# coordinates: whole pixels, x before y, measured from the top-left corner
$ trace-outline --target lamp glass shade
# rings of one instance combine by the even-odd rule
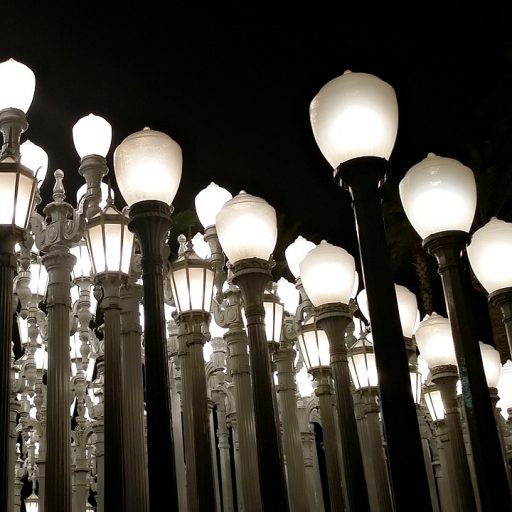
[[[211,250],[209,244],[204,240],[204,236],[198,231],[191,240],[195,251],[197,255],[204,259],[209,259],[211,256]]]
[[[299,339],[299,346],[303,357],[304,363],[309,372],[311,368],[324,367],[330,367],[330,357],[329,342],[326,334],[324,330],[318,328],[313,318],[308,319],[302,327]]]
[[[8,169],[0,171],[0,225],[11,225],[19,228],[26,229],[28,225],[32,212],[37,184],[32,172],[28,169],[20,166],[14,166],[12,171]]]
[[[409,221],[422,239],[426,238],[430,235],[445,231],[453,230],[469,232],[475,214],[477,197],[475,179],[472,170],[455,159],[442,157],[430,153],[427,157],[409,169],[399,184],[399,192],[402,204]]]
[[[491,345],[480,342],[479,343],[484,371],[486,378],[487,384],[489,388],[497,388],[501,372],[501,359],[499,351],[497,350]]]
[[[426,315],[416,329],[415,336],[417,346],[422,356],[427,362],[430,369],[445,365],[457,365],[457,361],[455,353],[454,345],[450,323],[448,319],[434,312],[432,315]]]
[[[374,351],[372,343],[363,336],[354,343],[350,348],[349,353],[348,362],[353,384],[356,390],[368,387],[378,387],[378,378]]]
[[[296,382],[298,391],[301,397],[311,397],[314,391],[312,379],[311,374],[307,370],[304,365],[296,374]]]
[[[48,155],[44,149],[28,140],[27,140],[20,145],[20,163],[32,171],[39,185],[43,182],[46,176],[48,167]]]
[[[316,247],[307,253],[299,265],[302,282],[307,295],[315,307],[330,303],[339,303],[348,304],[353,290],[355,275],[355,260],[346,250],[328,243],[324,240]]]
[[[506,410],[512,408],[512,361],[507,359],[507,362],[502,365],[501,372],[497,387],[498,389],[498,393],[502,407]]]
[[[180,183],[182,171],[182,154],[181,147],[167,134],[147,128],[131,135],[124,139],[114,152],[114,169],[117,183],[120,191],[128,206],[141,201],[151,200],[164,202],[170,205],[174,199]]]
[[[30,496],[25,499],[25,508],[26,512],[38,512],[38,497],[33,491]]]
[[[223,205],[233,197],[231,193],[226,189],[217,185],[213,182],[198,193],[195,198],[195,207],[198,218],[204,228],[215,225],[217,213],[219,212]]]
[[[40,297],[44,297],[46,295],[46,291],[48,283],[48,274],[46,268],[42,263],[40,257],[36,257],[38,258],[30,263],[30,269],[31,275],[30,284],[29,284],[31,293]]]
[[[1,63],[0,64],[0,110],[8,108],[16,108],[26,113],[32,102],[35,90],[35,75],[29,67],[11,58]]]
[[[217,234],[221,245],[229,261],[233,264],[244,259],[257,258],[268,261],[274,249],[277,239],[277,221],[275,209],[263,199],[241,191],[238,195],[224,204],[216,217]]]
[[[35,351],[34,355],[34,359],[35,363],[37,369],[42,370],[46,370],[48,367],[48,353],[44,347],[43,346],[39,346]]]
[[[213,292],[214,272],[209,263],[205,260],[201,258],[192,250],[187,250],[172,266],[171,273],[171,283],[174,300],[178,313],[193,311],[203,311],[209,314],[210,310]]]
[[[512,223],[506,222],[493,217],[490,221],[473,233],[471,242],[467,248],[468,257],[473,271],[478,280],[489,294],[503,288],[512,287]]]
[[[263,302],[265,313],[265,328],[267,341],[272,342],[279,343],[281,338],[281,333],[283,324],[284,312],[284,308],[283,304],[279,302],[278,298],[273,294],[269,293],[265,293]]]
[[[285,278],[281,277],[277,282],[277,292],[284,306],[284,308],[290,315],[295,315],[299,302],[300,298],[300,294],[294,284],[293,284]]]
[[[422,376],[417,368],[411,369],[410,367],[411,391],[412,389],[413,399],[416,405],[420,405],[422,396]]]
[[[309,251],[316,247],[317,245],[301,236],[298,236],[295,241],[288,246],[285,250],[285,257],[289,268],[291,272],[296,279],[300,276],[300,263]]]
[[[424,398],[431,417],[433,421],[437,422],[443,420],[445,416],[445,412],[444,405],[442,400],[441,391],[434,385],[427,385],[424,390]]]
[[[112,134],[112,128],[109,122],[102,117],[91,113],[77,121],[72,130],[73,140],[76,150],[81,159],[89,155],[99,155],[105,158],[111,146]]]
[[[128,218],[113,206],[110,205],[90,219],[87,226],[86,233],[86,238],[88,250],[91,257],[91,262],[92,274],[95,275],[112,272],[125,274],[129,273],[134,242],[134,235],[128,228]]]
[[[394,146],[398,128],[398,106],[395,91],[391,86],[379,78],[371,74],[346,71],[344,74],[330,81],[322,87],[310,104],[310,118],[313,134],[320,151],[334,169],[344,162],[357,157],[374,156],[389,159]]]
[[[70,253],[76,257],[76,262],[73,268],[72,273],[72,280],[83,278],[87,278],[91,276],[91,260],[88,248],[85,239],[82,239],[79,244],[75,246],[70,249]]]

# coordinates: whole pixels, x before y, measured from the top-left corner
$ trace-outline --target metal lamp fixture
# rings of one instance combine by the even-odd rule
[[[476,187],[475,178],[471,169],[456,160],[429,154],[426,158],[409,169],[399,184],[400,197],[405,211],[413,227],[423,239],[423,247],[437,259],[447,307],[459,369],[468,426],[475,464],[476,479],[482,506],[492,509],[507,503],[512,507],[512,498],[508,489],[507,475],[495,422],[494,410],[488,390],[479,348],[469,285],[469,277],[465,272],[466,246],[469,241],[469,231],[474,217],[476,205]],[[481,442],[481,438],[487,439],[485,449]]]
[[[489,301],[501,310],[510,351],[512,352],[512,272],[510,264],[512,256],[512,224],[493,217],[490,221],[474,232],[470,243],[467,248],[467,253],[473,272],[489,295]]]
[[[378,388],[378,377],[374,354],[373,345],[366,337],[363,333],[355,343],[349,347],[349,359],[348,359],[353,385],[356,390],[374,388]]]
[[[129,229],[136,234],[140,243],[144,299],[145,350],[148,465],[149,497],[150,507],[159,507],[161,489],[167,489],[170,507],[178,508],[178,494],[174,464],[170,464],[169,471],[161,472],[161,459],[174,461],[174,451],[170,399],[163,284],[164,269],[161,248],[170,225],[171,205],[179,186],[182,170],[182,153],[180,147],[169,135],[146,128],[125,138],[114,152],[114,168],[118,187],[129,208]]]
[[[310,103],[310,118],[313,134],[320,150],[333,169],[335,182],[350,191],[356,220],[364,282],[368,292],[377,368],[380,376],[380,398],[387,439],[389,464],[395,507],[406,509],[409,505],[409,489],[414,488],[420,497],[418,501],[428,511],[430,507],[430,499],[416,412],[409,389],[410,383],[409,368],[404,346],[392,276],[381,208],[379,188],[390,172],[388,161],[394,146],[398,125],[398,109],[396,95],[391,85],[369,73],[353,73],[349,71],[325,84]]]

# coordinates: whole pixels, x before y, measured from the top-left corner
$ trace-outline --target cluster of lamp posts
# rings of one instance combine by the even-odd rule
[[[193,244],[182,237],[178,258],[170,263],[164,249],[171,224],[172,204],[181,180],[181,147],[166,134],[146,128],[125,138],[112,155],[117,184],[128,207],[121,213],[110,194],[102,204],[112,130],[107,120],[92,114],[79,120],[72,131],[85,183],[76,208],[65,201],[64,172],[56,170],[52,201],[38,214],[39,191],[48,163],[45,151],[28,141],[19,144],[35,89],[35,77],[28,67],[12,59],[0,64],[0,130],[4,138],[0,160],[0,451],[0,500],[8,511],[20,509],[21,478],[28,478],[32,491],[23,504],[26,510],[71,511],[155,510],[165,500],[173,510],[317,510],[320,502],[305,466],[297,409],[296,353],[315,382],[315,399],[321,415],[330,510],[411,510],[411,488],[416,496],[414,510],[492,510],[512,508],[508,440],[496,408],[498,387],[502,410],[512,412],[511,362],[501,366],[499,352],[477,339],[463,260],[467,255],[474,273],[502,314],[511,346],[512,225],[496,218],[469,236],[477,200],[474,173],[459,161],[431,154],[410,169],[400,183],[400,195],[406,215],[423,240],[424,249],[438,260],[449,318],[433,313],[420,322],[415,295],[392,281],[377,190],[386,177],[398,127],[398,109],[394,88],[371,74],[347,72],[324,85],[309,106],[314,139],[334,171],[335,182],[350,191],[356,219],[364,288],[360,289],[354,256],[324,240],[317,245],[300,237],[285,250],[289,268],[297,280],[291,290],[282,281],[276,295],[272,281],[272,255],[277,240],[276,210],[263,199],[242,191],[236,197],[213,183],[196,196],[196,211],[205,231]],[[226,406],[236,417],[237,450],[235,503],[226,444],[212,450],[210,400],[215,396],[218,426],[226,439]],[[443,491],[437,484],[418,410],[426,403],[443,443]],[[208,380],[202,352],[210,330],[216,341],[214,390]],[[24,355],[13,363],[11,347],[14,312],[24,333]],[[353,314],[358,306],[370,326],[354,337]],[[94,300],[100,300],[103,319],[100,332],[91,330]],[[143,350],[142,354],[139,303],[143,302]],[[73,433],[71,427],[68,396],[73,396]],[[215,323],[223,329],[222,339],[212,333]],[[220,473],[213,459],[220,452]],[[176,394],[176,373],[182,385]],[[418,370],[421,359],[428,369]]]

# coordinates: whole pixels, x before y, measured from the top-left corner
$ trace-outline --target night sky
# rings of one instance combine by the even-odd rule
[[[267,200],[278,212],[279,230],[275,259],[282,262],[284,250],[299,234],[317,243],[323,239],[347,249],[358,260],[357,240],[349,194],[334,184],[330,167],[315,144],[309,120],[309,104],[321,87],[347,69],[375,74],[395,87],[399,105],[399,134],[391,159],[392,177],[387,186],[391,193],[407,170],[431,152],[472,164],[475,154],[473,147],[484,147],[512,127],[512,41],[510,35],[511,17],[498,2],[484,2],[474,12],[468,3],[420,3],[374,11],[371,4],[362,2],[359,9],[346,10],[341,2],[305,2],[280,6],[233,1],[198,4],[170,2],[166,13],[159,4],[148,2],[128,3],[113,14],[104,2],[99,9],[86,2],[84,7],[46,8],[42,2],[10,2],[0,18],[0,61],[13,57],[29,66],[36,74],[36,93],[28,114],[29,130],[23,137],[43,147],[49,155],[49,175],[42,187],[43,205],[51,200],[52,172],[61,167],[69,202],[75,204],[76,191],[83,182],[77,172],[79,160],[73,146],[71,130],[76,120],[92,112],[106,118],[113,126],[113,143],[108,158],[112,187],[116,188],[112,157],[114,149],[126,136],[147,126],[165,132],[181,145],[183,153],[183,176],[174,204],[175,212],[194,208],[194,196],[212,181],[236,194],[242,189]],[[396,282],[414,288],[416,284],[411,265],[394,262]],[[512,160],[512,152],[498,157]],[[436,308],[444,313],[441,299]],[[118,193],[117,205],[124,205]]]

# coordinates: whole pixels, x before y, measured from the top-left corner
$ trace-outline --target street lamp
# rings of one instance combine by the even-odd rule
[[[512,224],[493,217],[490,221],[473,233],[471,242],[466,249],[473,272],[487,292],[490,302],[501,310],[510,350],[512,354],[512,267],[510,263],[512,256]]]
[[[329,341],[326,332],[317,326],[314,316],[311,315],[300,324],[299,345],[303,358],[305,367],[312,376],[316,384],[314,394],[318,397],[322,426],[325,458],[326,462],[327,476],[331,510],[345,510],[338,454],[337,437],[334,415],[333,393],[331,380]]]
[[[473,453],[480,500],[483,508],[495,509],[506,504],[512,509],[512,498],[508,488],[506,469],[503,462],[493,409],[488,390],[478,343],[468,277],[465,271],[465,248],[469,238],[468,234],[473,220],[476,206],[476,186],[473,171],[456,160],[431,154],[407,171],[399,186],[400,197],[406,214],[413,227],[423,239],[423,247],[437,260],[450,322],[458,365],[467,420]],[[487,439],[484,448],[481,439]]]
[[[0,131],[4,137],[0,157],[0,344],[0,460],[8,462],[10,432],[9,424],[10,377],[11,355],[12,321],[13,314],[12,307],[13,280],[16,267],[14,248],[16,242],[21,240],[28,226],[34,203],[37,187],[37,182],[32,171],[20,163],[20,136],[27,128],[26,112],[31,104],[35,87],[35,76],[28,66],[11,59],[0,64]],[[0,468],[0,503],[8,503],[9,464],[3,463]]]
[[[214,272],[209,262],[197,256],[189,242],[182,255],[172,264],[170,273],[173,297],[177,312],[178,335],[182,385],[183,432],[185,444],[185,449],[188,507],[192,510],[215,510],[215,499],[208,405],[206,374],[204,367],[203,349],[205,342],[204,333],[209,322],[214,282]]]
[[[277,223],[275,209],[262,199],[242,191],[237,196],[226,202],[216,216],[216,224],[219,241],[232,267],[232,280],[241,290],[247,324],[255,421],[259,479],[263,509],[286,511],[288,507],[284,470],[276,421],[277,413],[272,395],[273,385],[265,329],[265,310],[263,304],[264,291],[272,280],[270,258],[275,247],[277,235]]]
[[[353,399],[350,389],[350,375],[347,358],[347,350],[345,342],[345,333],[348,325],[352,320],[352,311],[349,305],[355,278],[355,260],[348,252],[323,240],[319,245],[307,253],[300,263],[300,274],[305,291],[315,309],[314,313],[319,327],[325,331],[329,341],[330,363],[334,385],[341,442],[342,463],[346,505],[349,510],[369,510],[368,495],[355,416]]]
[[[310,104],[310,116],[314,137],[325,158],[333,168],[336,183],[348,189],[351,195],[357,224],[357,231],[364,282],[369,295],[369,308],[373,323],[372,330],[379,381],[379,388],[384,427],[386,434],[393,499],[397,509],[407,509],[410,505],[410,489],[414,488],[421,507],[428,511],[431,505],[415,407],[410,389],[409,367],[403,341],[396,298],[394,290],[380,201],[379,187],[389,174],[388,159],[393,149],[398,127],[398,110],[395,92],[391,86],[377,77],[366,73],[352,73],[348,71],[323,86]]]
[[[449,452],[446,460],[448,476],[453,490],[453,497],[457,509],[467,511],[476,511],[476,505],[462,430],[456,395],[456,384],[459,378],[452,334],[449,320],[435,313],[424,318],[415,331],[415,337],[420,352],[428,364],[431,374],[431,380],[440,390],[445,413],[445,419],[449,439],[448,448]]]
[[[136,234],[141,246],[144,301],[146,392],[149,498],[151,508],[158,508],[164,491],[170,507],[179,507],[174,463],[169,464],[168,471],[162,471],[161,460],[175,462],[171,416],[169,377],[164,308],[163,274],[165,262],[162,257],[162,244],[170,226],[171,206],[180,183],[182,168],[182,154],[180,146],[169,136],[161,132],[146,128],[125,138],[114,152],[114,169],[119,190],[130,208],[129,214],[130,218],[129,229]]]

